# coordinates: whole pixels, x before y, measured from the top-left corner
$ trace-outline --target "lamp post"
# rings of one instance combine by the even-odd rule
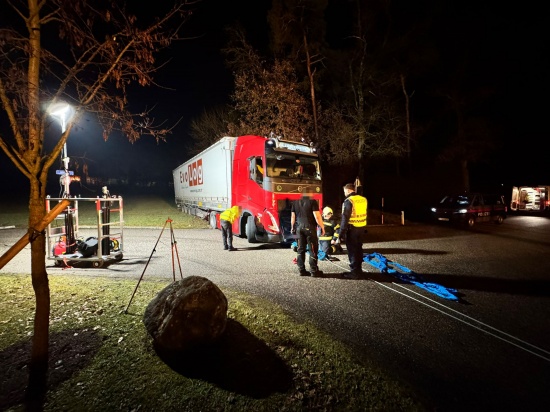
[[[51,106],[48,111],[50,115],[54,117],[60,121],[62,135],[66,130],[66,126],[68,121],[72,115],[72,108],[69,104],[65,103],[58,103]],[[62,160],[64,167],[64,173],[61,178],[63,183],[64,190],[63,197],[70,197],[69,187],[71,180],[70,173],[68,169],[69,165],[69,159],[67,151],[67,145],[65,140],[62,152]]]
[[[48,110],[48,113],[60,122],[62,135],[66,132],[66,126],[73,113],[72,107],[66,103],[57,103],[50,106]],[[65,214],[65,229],[66,253],[72,253],[76,250],[73,216],[73,212],[69,205]],[[70,198],[69,186],[71,182],[71,177],[68,169],[69,165],[69,159],[67,151],[66,139],[62,151],[62,159],[64,170],[61,179],[64,189],[62,198]]]

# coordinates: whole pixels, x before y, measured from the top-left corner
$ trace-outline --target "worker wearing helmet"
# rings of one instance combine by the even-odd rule
[[[319,234],[319,251],[324,253],[324,258],[329,258],[331,254],[343,251],[339,243],[339,238],[340,226],[333,217],[333,210],[327,206],[323,208],[322,215],[325,231],[324,235]]]

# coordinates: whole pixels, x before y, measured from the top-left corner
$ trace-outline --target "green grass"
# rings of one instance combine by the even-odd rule
[[[208,228],[208,222],[203,219],[183,213],[176,208],[173,198],[151,195],[149,196],[130,196],[122,198],[123,212],[122,216],[124,227],[163,227],[168,219],[172,220],[173,229]],[[20,228],[28,227],[28,200],[21,199],[3,203],[0,213],[0,227],[13,226]],[[89,201],[79,200],[78,205],[79,226],[96,226],[98,219],[95,201]],[[111,222],[120,220],[119,212],[111,212]],[[119,208],[118,201],[113,203],[113,208]],[[55,206],[53,200],[51,207]]]
[[[222,289],[228,300],[228,326],[222,352],[205,356],[194,372],[186,372],[182,365],[164,363],[156,353],[142,322],[145,305],[168,284],[160,281],[145,281],[140,284],[127,313],[125,311],[136,285],[136,281],[58,275],[50,277],[51,307],[50,389],[45,407],[45,411],[105,411],[109,410],[146,411],[291,411],[310,410],[329,411],[372,410],[411,411],[424,409],[404,387],[386,377],[382,371],[361,366],[347,348],[308,323],[297,322],[272,303],[234,290]],[[34,297],[28,276],[5,274],[0,277],[2,325],[0,335],[0,346],[3,362],[0,378],[3,394],[0,398],[0,409],[23,410],[20,402],[26,377],[24,365],[32,332]],[[10,392],[13,398],[6,399]]]
[[[3,202],[0,207],[0,227],[5,227],[14,226],[19,228],[23,228],[28,227],[28,199],[15,200],[11,199]]]
[[[123,198],[122,202],[123,206],[123,219],[125,227],[163,227],[169,218],[172,222],[173,229],[204,228],[208,227],[208,222],[203,219],[183,213],[177,209],[174,200],[158,196],[132,196]],[[97,224],[97,215],[95,202],[87,202],[79,201],[79,209],[80,225],[93,226]],[[120,219],[118,214],[115,212],[111,214],[111,220]],[[114,202],[113,207],[118,208],[118,202]]]

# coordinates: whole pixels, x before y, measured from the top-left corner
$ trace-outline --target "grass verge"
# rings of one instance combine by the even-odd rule
[[[208,228],[208,222],[203,219],[183,213],[177,209],[173,199],[157,195],[135,195],[123,197],[123,215],[124,227],[163,227],[168,219],[172,219],[172,228],[177,229],[187,229]],[[0,213],[0,227],[13,226],[20,228],[28,227],[28,199],[12,199],[3,203]],[[81,201],[78,204],[79,225],[96,227],[97,223],[96,205],[94,201]],[[113,221],[120,219],[118,214],[113,213],[111,219]],[[119,207],[118,202],[114,202],[114,207]]]
[[[278,306],[253,296],[222,288],[229,302],[228,325],[221,345],[197,361],[198,368],[190,369],[182,365],[164,363],[155,352],[142,322],[142,316],[149,301],[168,284],[159,280],[141,282],[127,314],[125,310],[136,284],[129,280],[96,278],[57,275],[50,277],[51,305],[50,389],[45,407],[45,411],[93,411],[104,410],[151,411],[232,411],[371,410],[412,411],[425,409],[406,389],[377,370],[360,366],[347,348],[308,323],[300,323],[288,317]],[[2,315],[0,338],[0,385],[3,389],[0,398],[0,410],[22,411],[21,400],[26,383],[26,366],[30,352],[30,338],[33,328],[34,296],[29,276],[3,274],[0,278],[0,311]]]

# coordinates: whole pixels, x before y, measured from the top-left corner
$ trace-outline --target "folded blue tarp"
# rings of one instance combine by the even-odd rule
[[[376,252],[363,255],[363,261],[378,269],[383,273],[386,273],[395,276],[404,282],[412,284],[448,300],[458,301],[457,291],[456,289],[448,288],[438,284],[424,281],[420,275],[415,273],[410,269],[388,259],[379,253]]]

